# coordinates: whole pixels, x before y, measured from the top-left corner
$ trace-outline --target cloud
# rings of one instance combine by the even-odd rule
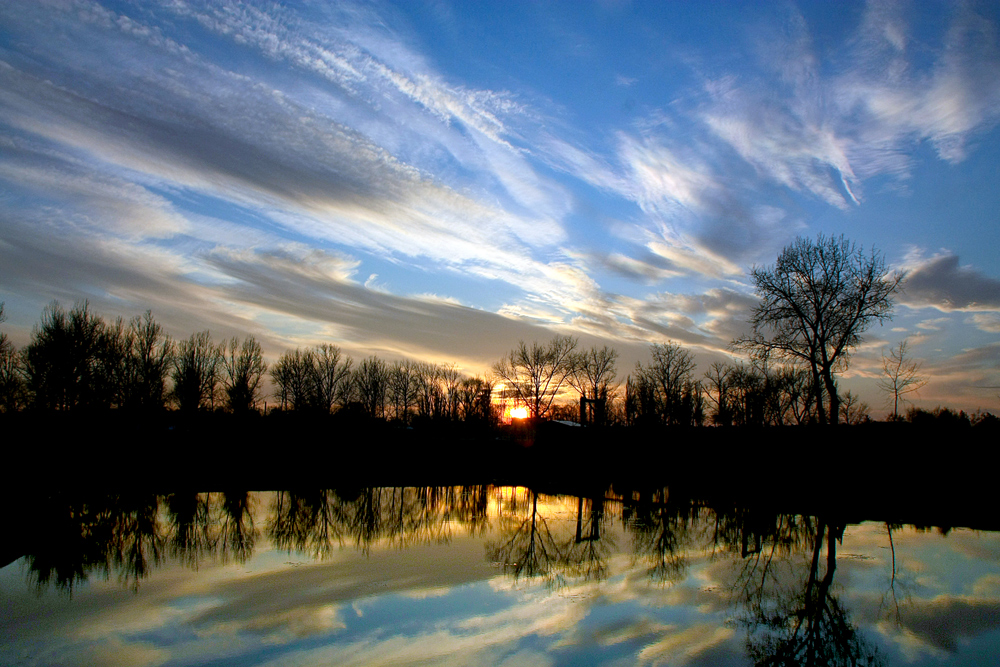
[[[916,328],[927,331],[941,331],[945,324],[950,323],[950,318],[943,317],[941,318],[936,318],[922,321],[916,324]]]
[[[318,251],[286,251],[216,252],[206,258],[206,262],[229,280],[217,288],[227,299],[307,321],[333,325],[339,332],[339,338],[372,351],[382,350],[401,355],[424,355],[428,361],[449,358],[473,367],[486,366],[503,354],[515,340],[544,340],[551,337],[550,331],[536,325],[439,299],[400,296],[369,288],[347,279],[353,265],[351,261]]]
[[[900,300],[906,305],[913,307],[932,307],[944,312],[959,310],[1000,310],[1000,281],[984,274],[971,267],[959,265],[959,256],[952,254],[943,254],[917,263],[909,270],[904,286],[904,292]]]
[[[638,658],[639,664],[651,664],[655,665],[666,664],[687,664],[712,649],[731,640],[735,633],[734,629],[711,624],[701,624],[682,629],[671,628],[661,639],[644,647],[639,653]]]
[[[994,313],[976,313],[970,319],[971,323],[977,328],[982,331],[990,333],[1000,333],[1000,314]]]
[[[945,596],[941,596],[933,600],[906,606],[901,615],[904,626],[929,645],[953,654],[962,642],[984,633],[997,630],[1000,626],[1000,603],[994,600],[979,600]]]
[[[863,200],[862,180],[883,174],[898,179],[908,177],[912,167],[910,151],[922,141],[931,141],[941,159],[957,164],[964,159],[969,138],[1000,121],[1000,57],[994,24],[964,4],[954,12],[942,44],[931,50],[929,61],[911,43],[908,20],[895,4],[870,2],[854,36],[842,45],[816,45],[802,14],[790,9],[776,19],[776,27],[760,29],[758,70],[739,75],[725,74],[705,80],[705,99],[695,112],[709,131],[755,169],[763,179],[814,196],[837,208],[847,208]]]
[[[520,151],[504,140],[503,118],[523,115],[520,106],[502,93],[451,86],[398,42],[387,42],[365,23],[377,17],[350,14],[347,28],[329,30],[290,11],[279,15],[223,3],[202,11],[177,2],[169,9],[210,29],[221,39],[237,40],[266,58],[322,74],[338,86],[320,89],[269,77],[264,61],[246,59],[246,74],[220,67],[191,49],[171,49],[136,38],[136,21],[96,7],[85,30],[57,10],[51,18],[53,31],[65,37],[56,50],[0,64],[0,121],[16,132],[74,155],[80,168],[105,172],[105,182],[137,177],[183,196],[208,197],[224,207],[237,207],[289,235],[361,249],[384,257],[433,262],[462,274],[502,279],[554,304],[587,300],[546,257],[566,237],[560,220],[569,210],[569,199],[562,187],[538,175]],[[38,191],[58,182],[66,205],[73,199],[69,170],[63,163],[61,175],[20,169],[7,175]],[[475,186],[457,179],[461,192],[447,183],[457,169],[478,179]],[[103,53],[116,49],[129,56],[108,62]],[[181,231],[178,216],[161,233]],[[10,25],[23,27],[28,16],[16,16]],[[103,218],[113,214],[106,206],[96,212]],[[127,212],[118,218],[142,219]]]

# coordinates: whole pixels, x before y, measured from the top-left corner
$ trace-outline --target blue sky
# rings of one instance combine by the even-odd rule
[[[690,346],[703,366],[728,356],[728,342],[742,331],[754,299],[746,269],[771,262],[796,235],[843,234],[911,275],[892,324],[870,332],[843,382],[882,412],[875,384],[880,350],[905,338],[933,381],[921,391],[920,403],[1000,409],[1000,191],[995,186],[1000,158],[1000,10],[995,3],[398,3],[6,2],[0,8],[0,290],[12,338],[23,345],[46,303],[86,300],[102,315],[128,317],[149,308],[176,338],[207,328],[217,337],[254,333],[272,356],[294,346],[333,341],[355,357],[371,354],[453,363],[469,373],[481,372],[517,342],[566,333],[620,349],[623,376],[651,343],[672,340]]]

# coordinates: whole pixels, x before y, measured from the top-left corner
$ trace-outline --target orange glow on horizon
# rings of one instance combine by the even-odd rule
[[[512,419],[526,419],[528,416],[528,409],[525,407],[517,407],[510,410],[509,414]]]

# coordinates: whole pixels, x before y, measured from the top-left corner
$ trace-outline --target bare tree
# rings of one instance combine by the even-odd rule
[[[414,366],[417,392],[417,401],[416,406],[418,416],[424,419],[433,418],[439,418],[445,413],[446,397],[441,382],[440,369],[436,364],[418,363]]]
[[[494,413],[492,401],[493,384],[491,380],[478,377],[464,379],[461,383],[459,391],[462,417],[466,422],[493,423]]]
[[[653,421],[665,425],[687,425],[700,423],[703,418],[703,402],[701,385],[692,378],[695,365],[694,356],[678,344],[669,341],[664,344],[652,344],[651,349],[652,362],[645,366],[638,362],[634,373],[629,380],[629,411],[633,416],[630,421]]]
[[[733,383],[732,378],[735,368],[728,364],[718,361],[713,363],[704,375],[708,383],[708,390],[706,394],[715,405],[713,420],[716,425],[723,426],[731,426],[733,419],[730,404],[730,391]]]
[[[350,357],[344,356],[339,347],[325,343],[320,345],[314,350],[316,395],[317,406],[321,409],[330,412],[338,405],[342,405],[346,402],[345,398],[350,393],[351,371],[354,362]]]
[[[890,349],[888,357],[883,350],[882,357],[882,377],[877,382],[878,386],[887,393],[893,404],[892,421],[900,420],[898,409],[900,401],[906,401],[905,396],[910,393],[917,391],[926,384],[926,379],[919,375],[920,363],[910,359],[909,355],[908,342],[904,339],[896,346]]]
[[[264,375],[267,368],[263,358],[262,347],[251,334],[242,343],[234,336],[225,347],[222,359],[223,375],[223,384],[229,409],[234,412],[246,412],[255,409]]]
[[[172,374],[173,384],[173,395],[181,411],[187,412],[196,411],[205,407],[214,407],[216,387],[219,381],[222,350],[212,343],[210,332],[206,330],[192,335],[186,340],[179,342],[174,361]]]
[[[618,351],[606,345],[600,349],[594,347],[574,354],[570,372],[566,379],[572,387],[578,391],[583,398],[590,400],[607,400],[614,392],[617,386],[615,381],[618,376]]]
[[[21,361],[21,356],[4,331],[0,333],[0,412],[13,412],[22,408],[25,399],[23,369]],[[4,311],[4,302],[0,302],[0,323],[6,319]]]
[[[459,411],[460,401],[460,397],[459,393],[462,376],[454,364],[439,366],[438,375],[444,392],[447,418],[453,420],[457,420]]]
[[[417,365],[408,360],[394,362],[389,369],[389,391],[393,408],[393,417],[405,423],[409,423],[412,408],[416,405],[418,393]]]
[[[166,383],[174,352],[174,346],[169,336],[165,334],[163,327],[155,321],[148,309],[143,316],[132,318],[129,329],[130,353],[127,358],[129,389],[128,393],[129,397],[128,406],[134,409],[151,410],[163,408],[166,398]]]
[[[868,404],[860,400],[861,399],[848,390],[841,399],[840,406],[840,415],[843,422],[850,425],[857,425],[863,423],[868,420],[870,411]]]
[[[904,274],[887,272],[883,257],[874,250],[868,255],[843,237],[828,237],[820,235],[816,241],[800,237],[782,251],[773,267],[754,267],[750,273],[761,303],[754,308],[751,320],[753,331],[751,336],[734,341],[734,346],[751,354],[770,354],[806,365],[810,369],[820,420],[825,423],[827,414],[823,405],[823,388],[830,400],[829,419],[835,424],[839,416],[839,403],[835,375],[847,367],[851,351],[861,343],[861,334],[876,322],[883,322],[890,318],[894,305],[893,296],[899,287]]]
[[[384,418],[386,402],[389,388],[389,369],[384,361],[374,355],[362,361],[353,372],[353,384],[355,396],[362,406],[367,416],[380,419]]]
[[[277,398],[282,408],[300,411],[312,408],[316,402],[316,381],[317,377],[315,356],[311,350],[297,350],[284,352],[269,370],[274,386],[275,398]]]
[[[103,319],[89,311],[89,305],[86,301],[78,304],[68,313],[55,301],[45,308],[40,324],[35,327],[30,341],[24,352],[25,373],[34,406],[45,409],[68,410],[92,405],[98,395],[99,368],[98,353],[105,324]]]
[[[512,397],[527,407],[531,416],[535,418],[544,418],[550,409],[555,398],[572,369],[573,353],[577,345],[577,340],[567,336],[556,336],[549,343],[544,345],[534,342],[529,346],[523,341],[492,367],[493,371]]]

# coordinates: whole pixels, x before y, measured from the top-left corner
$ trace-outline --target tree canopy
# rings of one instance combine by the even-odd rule
[[[750,336],[734,341],[734,346],[758,357],[776,357],[804,364],[809,368],[821,423],[826,421],[823,394],[829,397],[829,421],[838,422],[839,404],[835,375],[847,367],[850,354],[861,342],[861,334],[877,322],[881,323],[890,318],[894,305],[894,296],[903,278],[903,273],[887,271],[883,256],[874,250],[865,255],[862,248],[844,238],[820,235],[816,240],[800,237],[784,249],[773,266],[754,267],[750,274],[761,302],[753,310],[750,322],[754,330]]]

